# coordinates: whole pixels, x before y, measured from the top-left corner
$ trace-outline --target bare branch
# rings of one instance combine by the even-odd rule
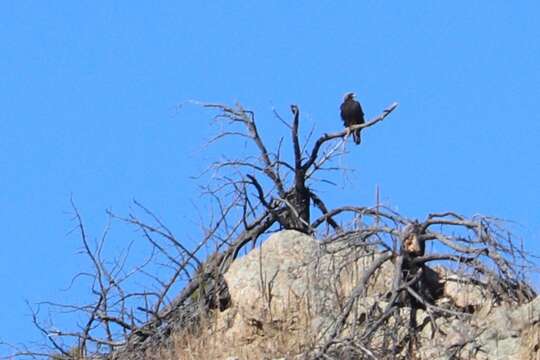
[[[318,139],[315,144],[311,152],[309,159],[305,162],[303,166],[306,172],[315,162],[318,156],[319,151],[322,145],[326,142],[330,140],[338,138],[342,138],[349,134],[352,131],[367,128],[372,126],[383,120],[393,111],[398,107],[398,103],[394,102],[381,113],[380,115],[366,123],[352,126],[342,131],[334,133],[325,134]]]

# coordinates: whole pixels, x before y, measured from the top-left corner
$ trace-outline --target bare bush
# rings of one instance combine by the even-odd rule
[[[510,233],[504,230],[500,220],[482,216],[477,216],[469,219],[454,213],[431,214],[423,221],[411,220],[384,209],[355,208],[347,207],[345,211],[355,211],[364,219],[358,228],[334,236],[324,241],[330,243],[337,241],[343,242],[348,249],[363,248],[365,253],[375,246],[378,257],[364,273],[350,294],[322,346],[314,353],[315,357],[343,358],[343,352],[358,358],[411,357],[416,349],[418,331],[427,324],[417,324],[417,310],[422,309],[432,327],[434,336],[441,331],[438,320],[442,318],[458,318],[465,321],[475,309],[460,308],[454,302],[439,306],[435,302],[444,295],[440,274],[432,269],[438,264],[456,274],[460,282],[485,290],[486,300],[494,305],[507,304],[522,304],[535,297],[536,293],[527,283],[525,275],[532,265],[521,245],[515,243]],[[369,312],[352,315],[356,304],[367,296],[368,286],[389,261],[393,264],[392,286],[389,292],[380,296]],[[426,243],[431,243],[432,252],[426,252]],[[408,316],[404,316],[403,307],[407,308]],[[402,329],[409,330],[399,335]],[[341,212],[337,209],[332,214]]]

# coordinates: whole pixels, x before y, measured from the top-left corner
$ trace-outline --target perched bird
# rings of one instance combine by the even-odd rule
[[[349,127],[353,125],[364,124],[364,113],[361,106],[359,102],[355,100],[355,94],[352,92],[348,92],[345,96],[340,108],[341,110],[341,117],[343,121],[345,127]],[[360,129],[353,131],[353,139],[356,144],[360,144],[361,140],[360,133]]]

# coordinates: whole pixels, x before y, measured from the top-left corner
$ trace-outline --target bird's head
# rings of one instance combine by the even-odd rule
[[[350,100],[354,100],[355,94],[354,92],[347,92],[344,96],[344,101]]]

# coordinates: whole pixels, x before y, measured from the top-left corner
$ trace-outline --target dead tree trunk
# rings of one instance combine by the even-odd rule
[[[306,170],[302,164],[302,156],[298,137],[299,117],[299,109],[297,105],[292,105],[291,110],[293,114],[292,141],[293,141],[295,160],[295,176],[293,196],[293,205],[297,213],[294,220],[294,229],[301,231],[305,233],[309,232],[310,216],[310,192],[306,185]]]

